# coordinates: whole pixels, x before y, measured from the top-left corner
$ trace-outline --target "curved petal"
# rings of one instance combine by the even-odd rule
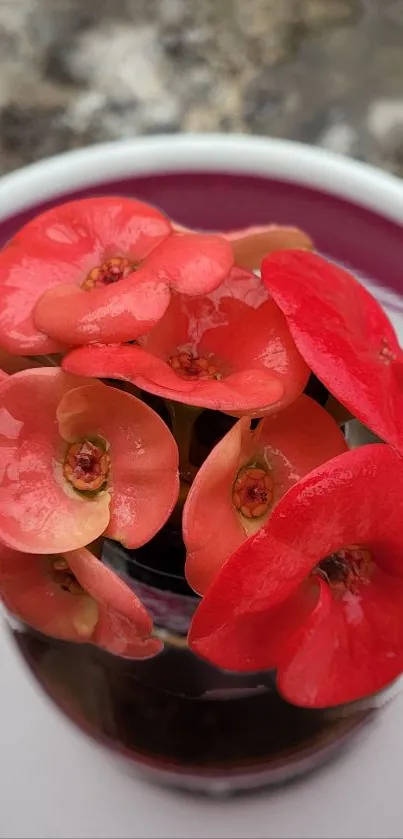
[[[169,305],[170,293],[167,285],[150,276],[145,267],[114,284],[88,292],[78,287],[59,285],[41,297],[35,307],[33,316],[36,327],[47,334],[55,335],[67,345],[84,345],[96,342],[109,343],[118,343],[133,340],[149,330],[162,316]],[[59,316],[63,310],[63,319]]]
[[[270,225],[261,225],[230,231],[222,231],[219,235],[228,240],[231,244],[233,250],[235,263],[239,267],[252,271],[259,268],[262,260],[268,254],[278,250],[291,249],[313,249],[313,243],[310,237],[303,231],[295,227],[272,224]],[[180,225],[173,223],[174,231],[190,235],[193,231]]]
[[[290,639],[311,621],[318,610],[319,582],[305,581],[286,601],[270,610],[264,610],[248,615],[235,616],[231,624],[223,624],[214,633],[205,635],[203,629],[204,613],[203,600],[194,615],[188,638],[190,648],[198,655],[218,667],[234,672],[252,672],[275,669],[289,649]]]
[[[67,392],[58,407],[57,414],[60,435],[67,441],[72,442],[88,437],[98,436],[106,440],[109,446],[111,469],[109,491],[111,496],[110,519],[106,534],[133,549],[149,541],[167,520],[176,502],[179,489],[178,462],[178,451],[174,438],[166,425],[154,411],[135,397],[118,389],[102,387],[98,384],[91,384]]]
[[[91,639],[99,617],[99,612],[96,602],[84,592],[82,594],[66,592],[55,580],[51,572],[53,557],[41,556],[18,552],[1,545],[0,550],[0,597],[9,611],[39,631],[60,639],[82,642],[86,642]]]
[[[39,368],[21,372],[10,377],[0,386],[0,537],[3,542],[17,550],[39,553],[59,553],[81,547],[97,538],[107,527],[109,520],[109,494],[104,492],[90,500],[74,492],[62,477],[62,460],[64,455],[56,420],[57,407],[64,394],[73,388],[82,385],[86,380],[70,376],[55,368]],[[92,386],[108,393],[105,386],[97,384]]]
[[[72,271],[68,266],[60,266],[53,261],[48,272],[42,273],[43,259],[39,256],[28,254],[23,246],[11,245],[0,253],[0,345],[3,350],[16,355],[45,354],[62,351],[60,343],[42,333],[35,327],[32,314],[35,303],[42,293],[62,281],[66,282]]]
[[[256,535],[245,542],[226,562],[208,590],[198,610],[198,616],[192,627],[191,637],[201,648],[206,638],[212,644],[215,637],[218,646],[220,633],[235,631],[237,622],[285,603],[322,559],[349,545],[360,544],[369,548],[379,568],[397,579],[403,579],[403,538],[401,528],[403,509],[403,473],[401,460],[389,446],[374,444],[343,453],[305,476],[286,493],[267,522]]]
[[[171,289],[191,294],[198,294],[216,288],[227,275],[232,265],[232,252],[227,242],[219,237],[173,235],[160,245],[136,271],[118,282],[89,292],[77,287],[61,286],[48,292],[40,299],[35,308],[34,319],[38,329],[69,345],[90,344],[96,342],[109,343],[131,341],[146,333],[161,319],[169,305]],[[63,319],[58,315],[63,306]]]
[[[172,233],[172,226],[168,218],[156,208],[135,199],[118,196],[97,196],[67,202],[52,208],[39,215],[26,224],[13,238],[12,244],[16,243],[22,247],[40,252],[45,260],[48,255],[70,264],[84,273],[83,280],[90,269],[114,255],[128,256],[135,262],[142,261],[163,241]]]
[[[403,452],[403,354],[392,326],[379,304],[365,288],[348,272],[315,254],[288,251],[272,255],[263,262],[262,275],[267,288],[286,317],[291,332],[299,350],[315,374],[348,410],[380,437]]]
[[[120,579],[118,575],[105,565],[86,548],[64,554],[68,565],[82,587],[97,603],[127,619],[139,635],[148,635],[152,629],[152,620],[149,614],[135,593]]]
[[[19,553],[0,544],[0,598],[11,613],[39,631],[56,638],[75,642],[95,644],[115,654],[133,658],[142,658],[156,655],[163,647],[162,641],[149,636],[152,626],[151,619],[134,594],[109,570],[87,551],[78,551],[66,557],[74,574],[78,572],[83,591],[76,590],[72,593],[64,589],[52,572],[53,557]],[[85,589],[85,583],[89,584],[88,594]],[[111,606],[112,600],[118,612]]]
[[[267,399],[262,402],[255,398],[250,407],[256,410],[264,406],[266,414],[269,405],[273,405],[273,411],[281,410],[294,401],[303,391],[309,378],[310,372],[302,357],[298,351],[289,331],[285,320],[281,312],[272,300],[268,300],[257,308],[250,308],[238,322],[231,321],[231,305],[228,309],[228,325],[206,331],[201,339],[199,351],[202,356],[209,352],[230,366],[235,373],[249,373],[253,382],[253,374],[259,373],[267,382]],[[272,399],[269,389],[273,380],[282,384],[283,394]],[[247,395],[247,382],[243,385]]]
[[[126,380],[152,393],[198,406],[212,408],[232,413],[257,413],[282,408],[296,399],[303,390],[309,377],[309,371],[292,339],[281,311],[268,297],[259,279],[248,273],[237,269],[233,271],[217,290],[208,295],[193,299],[174,294],[166,314],[152,330],[140,339],[140,346],[81,348],[69,354],[64,362],[64,369],[93,376],[102,376]],[[180,351],[210,359],[217,368],[217,378],[201,379],[193,381],[185,380],[172,369],[168,361]]]
[[[273,224],[268,226],[257,226],[221,234],[230,241],[234,254],[235,264],[251,271],[259,268],[263,259],[269,254],[279,250],[296,249],[313,250],[313,243],[310,237],[303,231],[295,227],[281,226]]]
[[[118,347],[114,346],[84,347],[71,351],[63,361],[63,369],[69,372],[84,371],[87,376],[109,378],[127,381],[148,392],[191,405],[211,408],[215,410],[246,412],[268,402],[279,403],[283,395],[282,383],[275,377],[260,370],[241,371],[218,380],[202,380],[195,383],[184,380],[176,374],[169,364],[138,346],[123,345]]]
[[[156,251],[146,260],[150,275],[157,274],[160,279],[165,281],[173,291],[190,296],[204,295],[217,289],[229,273],[233,265],[234,259],[231,247],[225,239],[219,235],[197,234],[185,235],[178,234],[171,236],[167,242],[162,243]]]
[[[186,501],[183,512],[183,536],[187,551],[185,571],[187,580],[193,589],[199,593],[204,593],[226,558],[231,555],[246,538],[238,515],[232,501],[233,484],[238,471],[252,454],[252,442],[253,436],[249,430],[250,422],[248,418],[242,418],[215,447],[196,475]]]
[[[3,348],[18,354],[44,354],[60,351],[60,339],[48,338],[48,333],[34,322],[32,315],[36,303],[45,292],[67,284],[71,292],[81,285],[92,269],[113,256],[124,256],[136,263],[142,260],[172,232],[170,222],[156,209],[137,201],[119,197],[95,197],[66,203],[47,211],[31,221],[18,232],[9,246],[0,255],[0,341]]]
[[[317,607],[291,638],[283,651],[277,677],[279,690],[289,702],[305,707],[320,708],[354,701],[375,693],[385,687],[403,672],[403,581],[377,570],[369,585],[361,589],[360,596],[346,595],[342,599],[334,600],[329,587],[322,583],[320,600]]]
[[[112,610],[101,606],[98,622],[91,641],[116,655],[130,659],[148,658],[157,655],[163,648],[163,642],[157,638],[140,634],[134,624],[126,617]]]
[[[249,420],[242,420],[218,443],[197,474],[187,499],[183,515],[183,534],[187,549],[186,574],[189,583],[200,595],[204,593],[225,561],[248,536],[260,529],[284,494],[305,475],[323,463],[347,450],[346,441],[337,424],[323,408],[307,396],[303,395],[283,411],[262,420],[255,431],[249,432]],[[265,516],[258,519],[248,519],[236,512],[232,499],[233,485],[240,468],[257,459],[267,469],[273,482],[273,498]]]

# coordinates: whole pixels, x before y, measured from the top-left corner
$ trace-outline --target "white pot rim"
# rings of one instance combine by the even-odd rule
[[[292,141],[243,135],[196,134],[150,136],[90,146],[60,154],[32,164],[0,178],[0,221],[49,199],[87,187],[91,187],[131,177],[187,171],[233,173],[278,179],[318,189],[371,210],[395,222],[403,224],[403,184],[397,177],[365,164],[319,148]]]

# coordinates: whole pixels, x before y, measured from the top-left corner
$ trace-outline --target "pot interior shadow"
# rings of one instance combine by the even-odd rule
[[[212,779],[227,779],[229,791],[233,792],[291,779],[318,767],[344,746],[372,715],[373,711],[354,708],[336,712],[301,709],[286,703],[276,690],[274,674],[269,672],[244,675],[225,672],[202,661],[190,652],[185,641],[188,624],[199,600],[189,590],[183,576],[183,556],[177,554],[174,574],[167,574],[162,548],[175,552],[176,534],[164,531],[140,551],[126,551],[112,542],[106,543],[103,559],[142,597],[166,641],[164,651],[153,659],[132,661],[117,657],[89,645],[78,645],[49,638],[12,619],[12,631],[19,650],[37,680],[62,711],[92,737],[133,760],[156,780],[194,789],[209,792]]]

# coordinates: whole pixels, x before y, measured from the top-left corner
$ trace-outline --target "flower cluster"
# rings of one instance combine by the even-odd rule
[[[156,209],[126,197],[77,200],[51,209],[29,222],[0,252],[0,430],[0,595],[7,609],[37,629],[58,638],[95,644],[115,654],[135,658],[155,655],[163,648],[150,616],[133,591],[99,559],[102,538],[114,539],[128,548],[140,548],[179,515],[187,554],[185,571],[188,582],[202,598],[189,632],[190,649],[221,668],[243,672],[276,669],[279,690],[289,702],[313,708],[348,702],[377,691],[403,672],[403,540],[399,533],[403,498],[403,354],[391,325],[378,303],[350,273],[317,255],[308,236],[298,229],[270,226],[219,234],[197,233],[173,223]],[[355,417],[381,441],[350,450],[344,424]],[[324,396],[320,405],[309,386],[315,380]]]

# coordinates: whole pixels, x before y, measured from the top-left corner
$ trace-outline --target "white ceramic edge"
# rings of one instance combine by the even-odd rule
[[[321,149],[290,141],[242,135],[196,134],[177,134],[145,137],[96,145],[58,155],[30,165],[0,178],[0,221],[36,203],[81,188],[136,175],[180,171],[210,171],[231,172],[270,177],[318,188],[336,196],[344,198],[371,209],[396,222],[403,223],[403,184],[396,177],[367,165]]]

